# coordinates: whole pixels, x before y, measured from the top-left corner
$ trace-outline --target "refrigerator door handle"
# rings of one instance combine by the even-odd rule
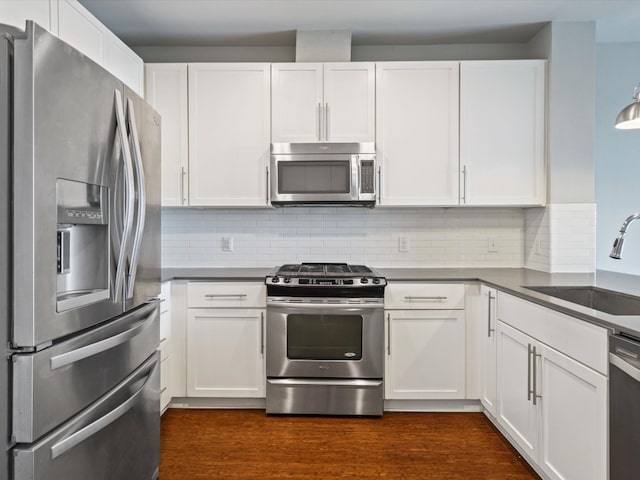
[[[133,224],[133,219],[132,215],[134,208],[135,195],[133,166],[127,133],[122,96],[120,90],[115,90],[115,100],[116,122],[117,130],[120,138],[124,167],[125,187],[124,185],[125,199],[123,230],[120,245],[116,267],[115,288],[115,295],[114,300],[120,303],[124,288],[126,261],[126,251]]]
[[[133,101],[128,98],[127,105],[127,116],[132,142],[133,159],[135,162],[135,171],[136,177],[135,182],[138,194],[137,217],[134,236],[132,251],[129,267],[129,279],[126,298],[133,298],[135,283],[137,272],[138,258],[142,242],[142,239],[146,217],[146,195],[145,182],[142,158]]]
[[[135,336],[149,324],[155,320],[155,316],[151,315],[134,324],[130,329],[111,337],[85,346],[50,358],[50,367],[52,371],[62,367],[82,360],[111,349],[128,341]]]
[[[142,385],[125,401],[105,415],[88,425],[55,444],[51,448],[51,458],[52,460],[62,455],[74,447],[114,422],[132,408],[145,388],[153,372],[153,368],[150,372],[148,372]]]

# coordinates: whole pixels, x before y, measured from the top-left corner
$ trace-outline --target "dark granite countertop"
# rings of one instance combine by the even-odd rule
[[[604,271],[593,273],[549,273],[521,268],[375,268],[391,282],[401,281],[458,282],[480,282],[505,292],[607,328],[640,337],[640,315],[613,315],[598,311],[524,288],[528,286],[591,286],[621,292],[640,297],[640,276]],[[260,281],[274,268],[233,268],[162,268],[162,281],[176,279],[223,281]]]

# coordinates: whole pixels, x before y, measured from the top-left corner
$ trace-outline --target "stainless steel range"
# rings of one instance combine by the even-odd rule
[[[267,293],[267,356],[266,361],[267,383],[267,414],[383,415],[384,333],[384,291],[386,279],[367,266],[338,263],[304,263],[279,267],[266,277]]]

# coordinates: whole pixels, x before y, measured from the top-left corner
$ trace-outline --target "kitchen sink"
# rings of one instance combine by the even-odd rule
[[[638,297],[614,291],[588,286],[530,286],[525,288],[570,302],[592,309],[608,313],[612,315],[640,315],[640,297]]]

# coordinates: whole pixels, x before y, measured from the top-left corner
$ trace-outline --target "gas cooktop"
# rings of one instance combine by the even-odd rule
[[[301,264],[287,264],[278,268],[275,274],[279,276],[290,276],[294,277],[307,276],[346,276],[371,277],[378,276],[372,269],[363,265],[349,265],[345,263],[303,263]]]
[[[369,287],[373,288],[386,286],[386,279],[373,269],[362,265],[349,265],[345,263],[304,263],[300,264],[287,264],[277,268],[265,278],[266,286],[300,287],[342,287],[348,289],[357,287],[361,289]],[[275,291],[268,289],[268,294]]]

